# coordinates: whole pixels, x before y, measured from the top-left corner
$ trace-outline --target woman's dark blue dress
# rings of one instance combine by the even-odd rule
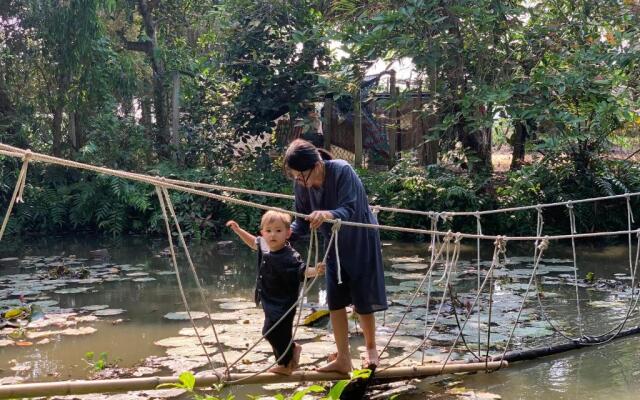
[[[326,276],[328,305],[330,310],[337,310],[352,304],[358,314],[366,314],[387,309],[380,238],[378,229],[355,227],[343,225],[339,232],[338,249],[341,265],[342,284],[338,284],[338,270],[333,245],[328,257]],[[294,188],[296,212],[308,214],[316,210],[330,210],[334,217],[342,220],[370,224],[377,224],[377,220],[371,211],[363,184],[350,164],[342,160],[326,160],[324,164],[325,177],[323,186],[317,189],[305,187],[296,183]],[[309,233],[309,222],[297,217],[292,225],[293,237],[299,237]],[[332,224],[324,223],[319,229],[325,238],[325,244],[330,240]]]

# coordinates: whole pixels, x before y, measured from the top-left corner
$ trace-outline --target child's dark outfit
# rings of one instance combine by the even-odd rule
[[[258,259],[255,298],[256,304],[261,303],[265,314],[265,319],[262,332],[264,336],[287,312],[297,302],[300,282],[304,280],[306,266],[299,254],[288,243],[281,249],[272,253],[262,237],[257,237],[256,242],[258,253]],[[296,313],[295,306],[286,316],[265,338],[271,345],[277,361],[287,349],[292,338],[293,321]],[[294,344],[292,344],[286,353],[278,363],[280,365],[286,365],[292,360]]]

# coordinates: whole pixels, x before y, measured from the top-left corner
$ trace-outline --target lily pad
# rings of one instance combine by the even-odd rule
[[[394,264],[390,267],[397,270],[408,271],[425,271],[429,269],[429,264],[417,263],[403,263],[401,264]]]
[[[91,289],[93,289],[93,285],[88,287],[78,287],[74,288],[62,289],[54,291],[54,293],[61,294],[72,294],[85,293]]]
[[[91,311],[96,311],[106,309],[110,306],[107,305],[91,305],[87,306],[81,307],[82,310]]]
[[[126,274],[128,277],[139,277],[146,276],[150,275],[146,272],[135,272]]]
[[[92,327],[83,327],[79,328],[68,328],[60,332],[60,333],[64,335],[75,336],[85,335],[94,333],[98,330],[97,329]]]
[[[99,310],[94,313],[95,316],[112,316],[121,314],[127,311],[123,309],[102,309],[104,310]]]
[[[141,277],[143,278],[138,278],[131,280],[134,282],[146,282],[155,281],[156,279],[157,278],[149,277]]]
[[[413,257],[395,257],[388,259],[393,263],[419,263],[425,260],[424,258],[416,256],[411,256]]]
[[[171,320],[189,320],[189,314],[185,311],[181,312],[174,312],[168,313],[164,315],[164,318]],[[199,319],[206,318],[207,316],[206,312],[191,311],[191,318],[194,319]]]
[[[240,310],[256,308],[256,306],[254,302],[241,301],[237,302],[230,302],[218,304],[220,308],[226,310]]]

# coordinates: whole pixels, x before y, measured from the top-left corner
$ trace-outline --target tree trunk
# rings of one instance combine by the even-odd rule
[[[153,3],[145,0],[138,0],[138,9],[142,17],[145,32],[151,41],[147,47],[147,54],[150,59],[153,72],[153,80],[154,108],[156,120],[158,154],[162,157],[167,159],[170,155],[169,149],[170,139],[169,122],[167,108],[167,96],[164,82],[165,78],[165,69],[163,60],[158,54],[158,46],[156,34],[156,28],[152,13],[153,9]]]
[[[159,54],[155,22],[153,18],[153,10],[156,5],[157,1],[141,0],[137,0],[138,10],[142,18],[143,26],[146,34],[149,40],[139,41],[135,42],[127,41],[122,33],[122,37],[124,44],[127,49],[145,53],[149,59],[153,72],[152,76],[153,110],[155,115],[156,133],[154,140],[159,156],[166,159],[170,157],[169,145],[171,140],[168,110],[168,98],[165,83],[166,72],[163,59]]]
[[[526,124],[522,121],[514,121],[514,133],[511,140],[511,144],[513,149],[510,170],[513,171],[520,169],[524,162],[525,156],[525,147],[527,136],[527,128]]]
[[[153,132],[151,102],[150,98],[146,94],[140,99],[141,115],[141,120],[140,122],[144,128],[145,134],[152,142]]]
[[[52,133],[52,150],[53,156],[61,156],[62,150],[62,124],[64,106],[59,105],[54,108],[53,112]]]

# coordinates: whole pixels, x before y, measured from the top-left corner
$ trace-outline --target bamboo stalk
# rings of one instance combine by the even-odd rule
[[[4,385],[0,386],[0,399],[79,394],[122,392],[142,390],[152,390],[161,384],[178,382],[178,377],[149,377],[145,378],[135,378],[89,381],[85,380]],[[376,379],[417,378],[452,373],[482,371],[486,369],[493,370],[500,368],[500,361],[485,363],[447,364],[443,369],[441,364],[422,366],[389,368],[376,373]],[[264,373],[245,380],[241,384],[258,384],[292,382],[332,381],[350,378],[345,374],[314,371],[298,371],[290,376],[286,376],[270,373]],[[208,387],[219,382],[219,378],[215,374],[196,377],[196,387]],[[234,381],[244,378],[253,374],[239,373],[230,375],[229,380]],[[501,369],[509,365],[503,360]]]

